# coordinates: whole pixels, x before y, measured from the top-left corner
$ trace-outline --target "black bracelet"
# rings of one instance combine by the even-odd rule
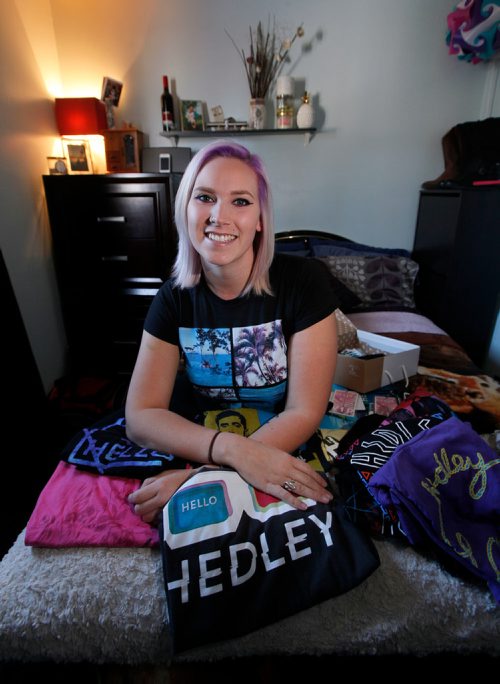
[[[215,441],[217,438],[221,433],[221,431],[217,431],[212,438],[210,444],[208,452],[208,463],[212,465],[219,465],[214,461],[212,453]]]

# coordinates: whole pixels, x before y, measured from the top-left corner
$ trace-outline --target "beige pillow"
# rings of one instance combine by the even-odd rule
[[[357,333],[357,329],[354,325],[338,307],[335,311],[336,322],[337,324],[338,348],[339,352],[345,349],[353,348],[358,346],[359,342]]]

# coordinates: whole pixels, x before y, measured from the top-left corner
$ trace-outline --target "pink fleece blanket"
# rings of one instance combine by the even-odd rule
[[[157,546],[159,541],[158,531],[140,519],[133,511],[126,497],[140,486],[140,480],[99,475],[79,470],[74,466],[61,461],[41,493],[27,526],[25,540],[26,545],[53,548],[94,546],[111,547],[134,547]]]

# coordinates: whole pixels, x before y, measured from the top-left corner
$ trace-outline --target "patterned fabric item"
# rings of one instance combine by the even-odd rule
[[[140,480],[101,476],[81,471],[64,462],[60,462],[41,493],[27,525],[25,542],[28,546],[57,548],[70,547],[133,547],[158,546],[159,540],[158,530],[143,522],[139,516],[134,513],[126,498],[140,486]]]
[[[277,414],[250,408],[239,408],[237,409],[224,409],[204,412],[201,421],[205,427],[215,430],[232,432],[247,437],[256,431],[261,426],[273,418]],[[333,460],[324,443],[324,438],[321,430],[317,430],[310,438],[295,451],[293,455],[308,463],[314,470],[324,473],[328,472],[333,465]]]
[[[462,372],[454,372],[450,370],[445,370],[440,366],[430,367],[426,364],[419,366],[418,376],[410,380],[410,384],[415,383],[425,388],[427,392],[439,397],[448,404],[453,411],[466,419],[478,433],[487,432],[500,428],[500,382],[494,378],[478,372],[471,374],[470,367]]]
[[[396,450],[390,462],[371,479],[369,487],[382,505],[395,507],[402,527],[411,544],[434,544],[474,575],[486,581],[496,599],[500,602],[500,456],[466,423],[453,416],[431,431],[422,434]]]
[[[187,462],[172,455],[155,450],[141,447],[128,439],[126,432],[125,417],[122,410],[99,421],[92,426],[78,432],[62,451],[61,458],[68,463],[76,466],[80,469],[96,473],[124,477],[135,477],[141,479],[153,476],[167,469],[181,469],[187,467]]]
[[[453,412],[446,402],[435,396],[430,394],[425,388],[418,387],[415,391],[398,404],[398,405],[382,422],[382,426],[388,425],[397,421],[403,421],[408,418],[423,417],[436,417],[440,421],[453,416]]]
[[[276,414],[269,412],[251,408],[238,408],[236,409],[225,409],[209,411],[205,411],[201,421],[205,427],[215,430],[231,432],[247,437],[251,435],[263,425],[273,418]]]
[[[141,447],[127,438],[124,411],[119,411],[78,432],[62,450],[61,457],[64,461],[82,470],[105,475],[143,479],[154,476],[166,470],[191,468],[200,464],[189,462],[176,456],[153,449]],[[267,411],[249,408],[210,410],[189,418],[194,422],[201,423],[214,430],[237,432],[245,436],[249,436],[262,425],[277,415]],[[295,454],[320,472],[327,472],[334,464],[322,446],[321,436],[317,430],[308,441],[298,448]]]
[[[415,281],[418,271],[418,264],[408,257],[381,254],[372,255],[327,256],[321,259],[328,267],[332,274],[360,298],[361,304],[352,309],[356,311],[377,308],[394,307],[400,307],[404,309],[415,309],[414,290]]]
[[[296,613],[357,586],[379,566],[379,557],[368,535],[351,523],[339,503],[319,504],[307,499],[308,510],[302,511],[253,488],[234,471],[206,468],[197,472],[179,488],[164,509],[161,547],[170,625],[174,650],[178,652],[199,645],[242,635]]]
[[[338,278],[333,275],[328,269],[326,265],[325,268],[328,272],[328,276],[330,280],[332,289],[333,289],[339,307],[344,311],[351,311],[362,305],[361,299]]]
[[[355,347],[357,346],[359,341],[358,338],[357,329],[354,325],[345,315],[340,309],[336,309],[335,314],[337,326],[338,351]]]
[[[421,432],[429,430],[453,416],[446,404],[422,392],[417,392],[399,405],[391,414],[370,431],[352,441],[346,449],[337,456],[338,473],[335,478],[354,521],[364,526],[375,536],[393,536],[405,538],[404,532],[400,526],[396,510],[391,506],[382,506],[370,492],[369,485],[374,474],[388,462],[396,448],[412,439]]]
[[[383,506],[373,497],[368,488],[369,483],[373,475],[388,462],[397,447],[410,440],[424,430],[429,430],[439,424],[440,420],[428,417],[409,419],[376,429],[362,438],[353,447],[349,456],[348,468],[341,470],[336,480],[346,501],[346,506],[351,513],[355,521],[367,527],[371,534],[375,536],[405,536],[401,529],[395,509],[390,506]]]

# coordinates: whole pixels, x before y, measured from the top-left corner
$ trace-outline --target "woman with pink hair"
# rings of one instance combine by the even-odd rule
[[[140,350],[127,397],[126,420],[128,437],[142,446],[172,453],[190,463],[232,468],[256,488],[302,509],[307,508],[301,497],[326,502],[332,499],[324,478],[303,461],[291,455],[316,431],[327,406],[333,380],[336,352],[335,297],[324,269],[315,260],[275,253],[271,194],[267,175],[260,159],[239,144],[216,142],[205,147],[192,158],[177,192],[175,218],[179,238],[178,253],[171,278],[160,288],[146,319]],[[265,410],[275,416],[248,436],[226,431],[219,432],[196,423],[176,409],[175,384],[182,357],[198,411],[244,407]],[[129,497],[137,514],[151,523],[174,492],[192,474],[193,470],[168,470],[148,479]]]

